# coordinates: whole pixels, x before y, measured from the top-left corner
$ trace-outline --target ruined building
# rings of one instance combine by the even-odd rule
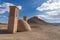
[[[18,20],[18,8],[15,6],[10,6],[10,10],[8,23],[8,32],[12,33],[16,33],[18,31],[31,31],[30,25],[27,23],[28,18],[27,20],[27,16],[24,16],[23,20]]]

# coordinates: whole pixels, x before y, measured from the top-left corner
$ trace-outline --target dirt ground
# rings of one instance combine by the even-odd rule
[[[33,26],[32,31],[28,32],[18,32],[14,34],[9,34],[4,32],[6,31],[3,30],[7,29],[7,26],[5,25],[0,25],[0,40],[60,40],[60,26],[56,26],[48,25],[39,25],[33,24],[35,25],[31,26],[32,28]],[[36,27],[33,27],[34,26]]]

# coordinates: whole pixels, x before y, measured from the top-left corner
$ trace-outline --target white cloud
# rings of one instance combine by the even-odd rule
[[[20,6],[16,6],[20,9],[22,9],[22,7]]]
[[[60,17],[56,18],[58,17],[47,15],[35,15],[38,16],[40,19],[42,17],[46,19],[46,18],[52,20],[60,20]]]
[[[22,8],[22,7],[18,5],[18,6],[11,3],[4,3],[0,5],[0,14],[2,14],[6,12],[6,11],[9,12],[9,6],[17,6],[19,9],[20,11]]]
[[[48,0],[48,1],[44,3],[39,7],[36,9],[40,11],[47,10],[51,10],[60,9],[60,0]]]
[[[40,6],[38,8],[35,9],[39,11],[45,12],[45,14],[42,14],[42,15],[37,15],[38,17],[42,17],[46,19],[53,20],[57,22],[58,20],[60,20],[60,0],[49,0],[47,2],[44,3]],[[56,20],[57,20],[57,21]]]
[[[55,16],[60,15],[60,11],[56,10],[52,11],[47,11],[45,14],[52,16]]]
[[[58,18],[54,16],[46,15],[35,15],[41,19],[45,20],[46,22],[55,23],[60,23],[60,18],[58,16]]]

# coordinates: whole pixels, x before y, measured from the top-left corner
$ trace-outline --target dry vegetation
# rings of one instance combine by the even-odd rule
[[[10,34],[4,32],[6,31],[2,31],[2,34],[1,31],[0,32],[0,40],[60,40],[60,26],[47,25],[41,25],[33,24],[32,26],[31,24],[32,30],[33,31],[27,32],[18,32],[15,34]],[[0,29],[1,30],[4,29],[2,30],[7,29],[7,25],[0,25]],[[34,28],[34,26],[35,26],[35,27]]]

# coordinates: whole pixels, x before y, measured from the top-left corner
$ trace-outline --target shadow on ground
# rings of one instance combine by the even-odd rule
[[[0,30],[0,34],[12,34],[8,32],[9,31],[5,29],[1,29],[3,30]]]

